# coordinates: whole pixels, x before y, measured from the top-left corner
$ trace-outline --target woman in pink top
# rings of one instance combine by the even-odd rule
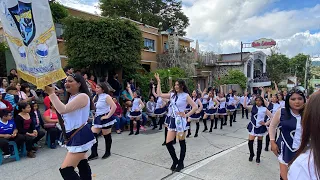
[[[50,102],[50,109],[47,109],[44,113],[43,115],[45,123],[44,126],[47,131],[50,135],[50,143],[51,141],[50,147],[51,149],[55,149],[56,148],[56,144],[55,141],[58,140],[59,137],[61,133],[61,131],[57,128],[58,118],[55,107]]]

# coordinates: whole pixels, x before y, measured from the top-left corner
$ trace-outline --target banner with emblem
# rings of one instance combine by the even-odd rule
[[[45,86],[53,83],[66,77],[66,75],[61,66],[61,62],[59,53],[54,25],[48,0],[0,0],[0,16],[7,41],[15,61],[18,74],[22,79],[35,85],[39,88],[43,88]]]

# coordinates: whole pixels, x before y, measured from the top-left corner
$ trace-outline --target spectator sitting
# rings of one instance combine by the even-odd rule
[[[30,158],[35,158],[35,155],[33,151],[37,151],[38,148],[33,146],[35,144],[45,135],[42,131],[38,131],[41,133],[39,135],[38,132],[35,128],[35,125],[32,120],[30,115],[31,107],[28,103],[23,102],[19,102],[15,110],[14,117],[14,119],[18,133],[24,137],[26,143],[27,155]]]
[[[129,91],[128,87],[126,87],[126,89],[122,91],[122,97],[124,102],[130,101],[130,103],[133,99],[130,94]]]
[[[55,107],[50,102],[50,108],[45,111],[43,116],[44,116],[45,123],[44,126],[47,131],[50,135],[50,139],[51,145],[50,144],[51,149],[55,149],[56,147],[55,141],[59,139],[61,132],[57,127],[58,119],[58,118]]]
[[[13,108],[11,104],[9,104],[11,103],[3,99],[3,94],[0,94],[0,110],[5,109],[11,112],[13,111]]]
[[[33,100],[38,100],[39,98],[34,90],[31,89],[28,83],[24,83],[22,84],[21,85],[20,92],[22,93],[24,97],[23,98],[23,99],[27,99],[29,100],[28,102],[32,101]]]
[[[16,126],[13,120],[12,121],[12,116],[11,111],[4,109],[0,111],[0,147],[4,154],[4,156],[5,158],[10,157],[9,142],[10,141],[15,141],[19,149],[20,148],[21,148],[24,141],[24,137],[23,136],[18,134],[18,129],[17,131]]]
[[[121,134],[121,132],[123,128],[123,127],[127,122],[126,118],[124,117],[123,116],[123,112],[122,108],[117,100],[117,98],[115,97],[113,97],[113,100],[117,107],[116,112],[115,110],[114,116],[115,116],[117,121],[116,126],[116,130],[117,134]]]
[[[15,87],[10,86],[6,89],[6,93],[2,95],[4,95],[4,100],[8,101],[11,105],[14,110],[19,100],[18,96],[17,95],[17,88]]]

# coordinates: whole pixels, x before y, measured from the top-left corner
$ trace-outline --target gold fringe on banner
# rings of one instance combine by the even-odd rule
[[[22,71],[18,70],[18,75],[24,80],[35,85],[39,89],[44,89],[45,86],[49,85],[58,81],[62,79],[66,78],[66,75],[62,68],[58,70],[54,71],[40,77],[36,77]]]

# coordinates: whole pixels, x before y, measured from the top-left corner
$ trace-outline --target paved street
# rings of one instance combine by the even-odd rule
[[[218,129],[211,133],[200,133],[199,138],[191,138],[187,139],[187,154],[185,160],[185,164],[186,168],[180,173],[171,173],[170,167],[171,165],[171,159],[167,151],[165,146],[161,146],[164,136],[164,132],[156,130],[148,130],[137,136],[128,136],[128,131],[120,135],[113,134],[112,156],[105,160],[98,159],[90,162],[93,173],[93,179],[98,180],[129,180],[139,180],[143,179],[150,180],[158,180],[162,179],[171,180],[194,180],[198,179],[213,180],[240,180],[257,179],[261,180],[274,179],[279,179],[278,164],[275,156],[270,151],[266,153],[263,149],[260,165],[253,162],[248,162],[247,132],[246,127],[248,120],[238,118],[238,122],[234,123],[234,127],[226,127],[222,130]],[[8,162],[0,166],[0,180],[45,180],[52,180],[61,179],[58,169],[64,157],[66,151],[63,147],[53,150],[44,147],[39,150],[35,159],[22,158],[20,162]],[[104,141],[100,137],[99,144],[99,151],[101,157],[104,151]],[[178,142],[175,147],[178,152],[180,148]],[[203,127],[201,123],[200,131]],[[192,129],[196,128],[193,124]]]

